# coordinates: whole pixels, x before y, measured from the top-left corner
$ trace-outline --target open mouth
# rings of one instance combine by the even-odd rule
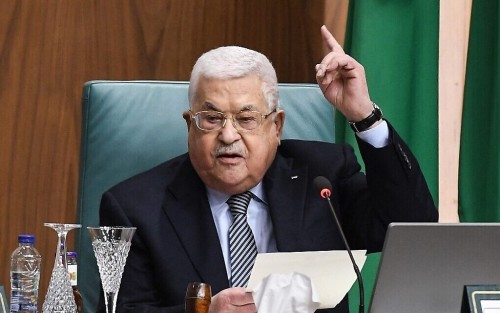
[[[236,158],[241,157],[241,155],[237,153],[223,153],[218,156],[220,159],[220,157],[227,158]]]
[[[223,153],[219,155],[216,158],[225,163],[234,163],[238,162],[243,158],[240,154],[236,153]]]

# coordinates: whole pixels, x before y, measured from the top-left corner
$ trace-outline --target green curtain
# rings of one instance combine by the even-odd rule
[[[437,134],[438,110],[437,106],[438,92],[438,38],[439,2],[434,0],[350,0],[348,25],[346,33],[345,50],[365,67],[371,97],[382,109],[385,116],[409,145],[419,161],[436,204],[438,202],[438,138]],[[354,134],[342,117],[337,117],[336,141],[354,143]]]
[[[500,9],[499,0],[473,0],[466,78],[462,124],[460,158],[459,181],[459,213],[461,221],[470,222],[489,222],[500,221],[500,125],[500,84],[499,69],[500,43],[499,39],[500,27],[499,21]]]
[[[382,109],[385,116],[408,144],[419,161],[435,201],[437,204],[438,183],[438,55],[439,1],[431,0],[351,0],[345,45],[345,50],[365,67],[371,97]],[[354,135],[343,117],[336,117],[336,142],[347,142],[356,147]],[[370,266],[363,269],[363,276],[365,280],[365,311],[368,311],[374,279],[378,267],[369,261]],[[358,312],[358,293],[356,283],[349,294],[351,312]],[[371,261],[379,256],[369,256]]]

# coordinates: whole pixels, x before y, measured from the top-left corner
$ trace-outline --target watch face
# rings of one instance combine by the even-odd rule
[[[375,104],[374,105],[374,114],[380,119],[382,118],[383,114],[383,113],[379,106]]]

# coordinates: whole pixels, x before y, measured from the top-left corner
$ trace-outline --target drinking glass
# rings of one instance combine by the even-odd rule
[[[105,296],[106,313],[115,313],[117,297],[125,264],[131,245],[131,241],[137,227],[102,226],[100,227],[87,227],[91,237],[93,249],[99,270],[102,285]]]
[[[68,231],[82,226],[77,224],[45,223],[44,226],[50,227],[56,231],[58,238],[54,265],[47,293],[43,304],[42,311],[44,313],[53,313],[57,312],[76,313],[77,309],[70,280],[69,274],[67,269],[66,252],[66,239]]]
[[[190,282],[187,287],[185,299],[185,313],[208,313],[211,300],[211,287],[208,283],[194,282]]]

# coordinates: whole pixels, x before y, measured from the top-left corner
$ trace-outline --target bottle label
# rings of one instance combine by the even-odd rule
[[[19,271],[15,272],[11,272],[11,286],[12,290],[16,290],[28,292],[37,291],[39,286],[39,272],[35,271]]]
[[[76,286],[77,284],[77,265],[69,265],[68,263],[68,270],[70,277],[71,286]]]
[[[21,312],[19,311],[25,312],[29,311],[30,312],[37,312],[37,306],[38,292],[31,292],[15,291],[15,290],[11,292],[11,299],[10,312]]]

